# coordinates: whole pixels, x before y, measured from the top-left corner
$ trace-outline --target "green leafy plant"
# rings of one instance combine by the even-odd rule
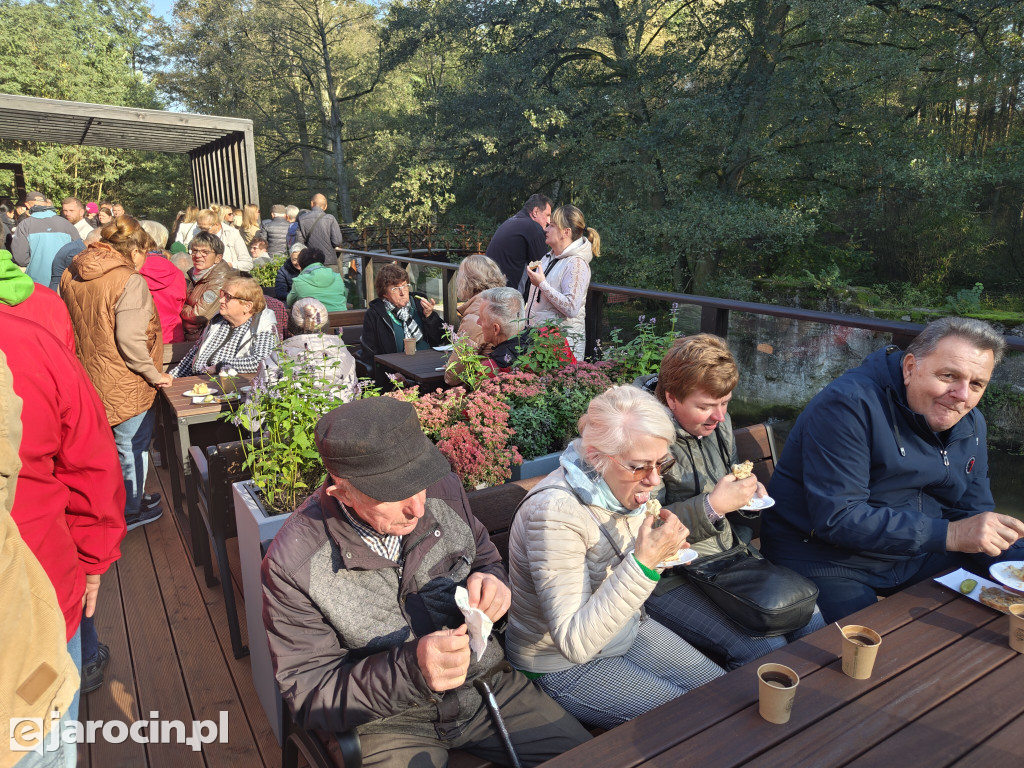
[[[472,390],[477,389],[481,383],[488,378],[490,369],[484,364],[485,358],[478,353],[475,346],[469,337],[458,335],[451,326],[446,324],[445,328],[451,341],[453,353],[446,365],[446,372],[452,372]]]
[[[541,375],[555,371],[572,364],[574,357],[568,345],[563,328],[560,323],[551,323],[531,328],[527,348],[517,359],[515,368]]]
[[[958,315],[965,315],[979,312],[981,309],[984,286],[981,282],[976,282],[972,288],[959,290],[954,296],[946,296],[946,309]]]
[[[314,428],[319,418],[343,402],[331,389],[331,381],[315,362],[298,363],[282,355],[279,379],[273,383],[257,382],[250,398],[236,413],[228,416],[237,424],[253,433],[253,441],[247,443],[245,465],[263,496],[268,510],[275,514],[291,512],[325,478],[325,470],[313,440]]]
[[[277,256],[272,258],[269,263],[253,268],[251,272],[252,277],[257,280],[261,287],[267,288],[271,288],[275,286],[276,279],[278,272],[285,261],[286,257],[282,256]]]
[[[674,303],[671,309],[668,330],[659,334],[657,330],[657,318],[640,315],[635,327],[636,333],[633,339],[625,342],[621,340],[621,332],[618,328],[611,331],[609,342],[600,346],[601,358],[611,364],[611,378],[617,382],[630,383],[639,376],[656,372],[660,366],[661,360],[678,335],[677,326],[678,304]]]

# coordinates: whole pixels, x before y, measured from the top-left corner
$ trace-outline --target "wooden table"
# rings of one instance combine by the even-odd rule
[[[758,715],[756,670],[760,662],[751,663],[544,764],[548,768],[582,767],[591,768],[673,767],[728,768],[742,765],[829,768],[833,766],[1024,767],[1024,656],[1008,648],[1008,618],[928,580],[873,605],[842,621],[870,626],[884,636],[871,680],[857,681],[841,673],[841,637],[834,624],[763,658],[793,667],[801,677],[791,718],[787,725],[770,725]]]
[[[207,542],[204,527],[196,514],[197,494],[192,478],[189,448],[193,444],[190,428],[195,425],[217,421],[231,408],[233,402],[194,403],[192,398],[182,395],[198,382],[210,382],[210,377],[206,376],[177,377],[170,386],[161,390],[165,414],[163,455],[169,469],[173,504],[176,511],[187,515],[191,534],[193,561],[197,565],[201,562],[200,557],[209,558]],[[179,457],[184,486],[185,506],[182,508],[182,491],[178,482],[178,463]],[[250,385],[253,375],[239,374],[239,386]],[[221,389],[217,384],[209,384],[214,388]],[[178,436],[175,444],[173,432]]]
[[[444,372],[443,368],[448,358],[448,352],[439,352],[433,349],[419,350],[413,355],[407,355],[403,352],[375,355],[375,362],[390,371],[400,374],[410,381],[419,385],[421,392],[431,392],[444,387]]]

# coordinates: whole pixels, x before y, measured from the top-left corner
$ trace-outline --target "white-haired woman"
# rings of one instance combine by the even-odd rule
[[[673,462],[668,449],[674,433],[668,412],[654,397],[634,387],[620,385],[595,398],[580,421],[580,437],[561,455],[560,467],[543,480],[523,502],[510,533],[509,568],[513,597],[506,637],[508,658],[514,666],[537,679],[543,689],[573,715],[587,724],[611,729],[725,673],[723,669],[668,629],[643,614],[642,607],[660,579],[659,564],[673,560],[686,543],[687,529],[667,509],[655,517],[644,514],[653,490],[660,484],[660,472]]]
[[[540,327],[552,321],[563,326],[565,335],[577,360],[583,360],[585,341],[585,303],[591,275],[590,261],[600,255],[600,237],[596,230],[586,225],[582,212],[573,205],[562,205],[553,212],[545,231],[546,242],[550,250],[535,267],[527,266],[526,273],[531,284],[526,306],[527,326]]]

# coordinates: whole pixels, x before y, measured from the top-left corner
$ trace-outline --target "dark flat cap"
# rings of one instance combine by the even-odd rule
[[[348,480],[354,487],[374,500],[385,502],[400,501],[410,498],[447,475],[451,470],[448,461],[422,431],[413,405],[390,397],[374,397],[341,405],[322,417],[315,428],[315,442],[327,471],[336,477]]]

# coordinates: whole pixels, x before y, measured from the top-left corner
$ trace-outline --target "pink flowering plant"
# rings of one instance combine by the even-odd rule
[[[512,466],[522,463],[521,455],[511,441],[513,433],[509,425],[510,405],[494,392],[480,390],[468,392],[460,386],[452,389],[421,395],[414,388],[392,392],[387,395],[412,402],[416,409],[422,430],[437,446],[459,476],[468,491],[482,485],[498,485],[510,479]]]

